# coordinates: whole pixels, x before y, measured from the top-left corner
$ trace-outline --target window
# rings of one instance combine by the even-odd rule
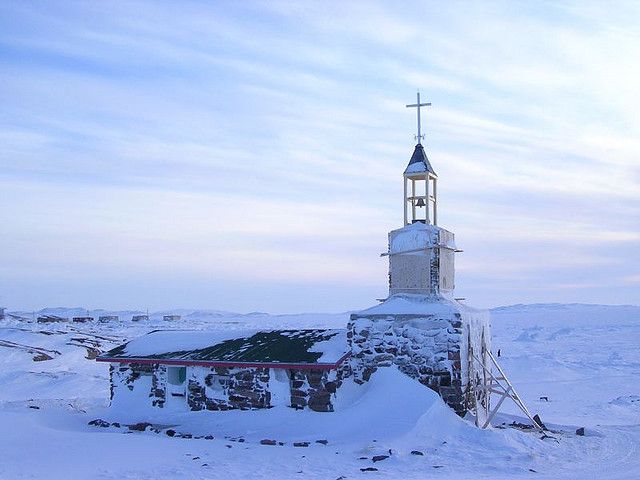
[[[185,383],[186,379],[186,367],[168,367],[167,371],[167,375],[168,383],[172,385],[181,385]]]

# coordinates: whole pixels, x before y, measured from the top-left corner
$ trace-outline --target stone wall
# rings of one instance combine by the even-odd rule
[[[114,374],[117,368],[117,364],[112,364],[109,365],[110,390],[110,401],[112,402],[114,398],[115,382],[114,384],[115,379]]]
[[[269,381],[269,370],[265,368],[249,368],[245,369],[210,367],[193,367],[188,369],[187,402],[191,410],[217,410],[266,408],[270,406],[271,395],[268,389]]]
[[[290,370],[291,386],[291,407],[301,409],[307,407],[313,411],[324,412],[330,412],[334,411],[332,400],[333,395],[342,383],[342,376],[337,370]]]
[[[110,364],[110,398],[112,403],[121,403],[126,405],[130,402],[141,403],[149,405],[162,407],[165,402],[165,389],[166,367],[154,364]]]
[[[152,385],[150,395],[152,399],[152,406],[157,407],[164,407],[166,400],[167,367],[164,365],[156,365],[154,371],[152,379]]]
[[[423,313],[381,314],[369,313],[353,314],[348,325],[348,340],[352,350],[350,362],[355,382],[362,383],[368,381],[378,368],[395,366],[402,372],[438,393],[448,405],[460,415],[474,409],[477,400],[484,402],[485,398],[478,395],[477,389],[480,366],[469,361],[468,355],[470,343],[479,353],[482,331],[489,328],[486,316],[474,314],[463,309],[443,308],[442,303],[434,302],[433,307],[434,313]]]
[[[267,368],[245,368],[187,367],[186,392],[186,405],[193,411],[206,410],[255,409],[272,407],[272,394],[270,390],[270,378],[275,372]],[[167,366],[158,364],[149,365],[133,364],[110,364],[111,387],[110,396],[112,402],[129,405],[133,402],[140,402],[155,407],[163,408],[166,403]],[[287,395],[286,404],[292,408],[301,409],[307,408],[320,412],[330,412],[334,410],[332,398],[342,383],[342,379],[351,373],[351,366],[344,363],[339,370],[286,370],[288,384],[283,385]]]

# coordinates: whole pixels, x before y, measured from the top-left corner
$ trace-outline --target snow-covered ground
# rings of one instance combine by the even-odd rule
[[[543,440],[538,433],[499,428],[480,430],[450,412],[434,393],[392,369],[379,370],[363,388],[347,382],[338,392],[336,413],[317,413],[280,407],[261,411],[175,413],[109,409],[108,366],[86,358],[157,328],[217,330],[238,330],[274,328],[344,328],[349,314],[309,314],[273,316],[262,313],[236,314],[227,312],[186,310],[154,313],[148,321],[131,322],[131,316],[142,312],[88,312],[82,309],[49,309],[35,314],[74,316],[121,315],[118,323],[34,323],[32,313],[10,312],[27,320],[8,318],[0,328],[0,479],[35,478],[118,478],[145,479],[170,478],[300,478],[345,479],[372,476],[378,478],[609,478],[640,479],[640,306],[556,305],[507,306],[492,310],[494,350],[501,349],[500,362],[530,409],[558,434]],[[498,422],[525,421],[516,409],[507,404]],[[131,431],[124,425],[147,420],[159,431]],[[96,418],[121,424],[104,428],[87,425]],[[165,322],[161,317],[170,314],[182,314],[181,321]],[[586,436],[575,436],[576,427],[586,427]],[[277,445],[261,445],[266,440],[275,440]],[[168,437],[167,428],[178,433]],[[309,446],[293,446],[306,441]]]

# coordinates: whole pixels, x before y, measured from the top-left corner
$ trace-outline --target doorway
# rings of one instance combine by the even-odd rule
[[[166,398],[166,402],[168,406],[175,407],[186,406],[186,367],[182,366],[168,366],[167,371]]]

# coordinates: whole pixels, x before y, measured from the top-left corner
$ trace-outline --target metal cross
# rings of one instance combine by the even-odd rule
[[[420,103],[420,94],[418,90],[417,95],[417,103],[415,104],[406,105],[407,108],[417,108],[417,115],[418,133],[415,137],[419,144],[422,138],[424,140],[424,136],[421,132],[421,120],[420,107],[425,106],[431,106],[431,102],[425,103]]]

